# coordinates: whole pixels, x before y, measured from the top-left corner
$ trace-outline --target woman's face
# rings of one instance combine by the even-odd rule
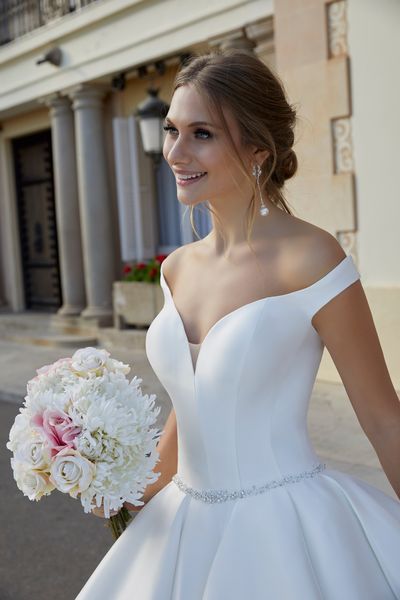
[[[165,122],[167,129],[163,147],[163,156],[173,171],[176,179],[178,200],[187,205],[194,205],[208,200],[212,205],[219,205],[226,197],[231,201],[239,196],[243,200],[251,191],[250,186],[230,156],[229,142],[215,116],[209,114],[206,104],[192,85],[186,85],[176,89]],[[230,113],[224,110],[224,114],[237,149],[245,161],[244,151],[241,147],[238,125]],[[185,181],[183,178],[190,175],[200,176]],[[235,178],[239,187],[234,183]]]

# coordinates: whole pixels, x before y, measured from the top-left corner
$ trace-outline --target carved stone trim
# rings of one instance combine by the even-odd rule
[[[342,118],[334,119],[331,121],[332,125],[332,136],[334,156],[334,173],[348,173],[354,172],[353,147],[351,123],[351,117],[344,117]]]
[[[357,232],[352,230],[347,231],[339,231],[336,236],[343,249],[347,254],[351,255],[357,267],[358,265],[357,237]]]
[[[329,58],[348,55],[347,31],[348,29],[346,12],[347,8],[345,0],[338,0],[340,1],[330,2],[327,6],[327,22],[328,34]]]

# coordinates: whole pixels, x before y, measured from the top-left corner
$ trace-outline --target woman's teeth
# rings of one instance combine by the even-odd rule
[[[195,173],[190,175],[186,175],[178,176],[176,177],[177,181],[180,185],[187,185],[196,181],[203,177],[203,176],[207,174],[206,172],[198,172],[200,173]]]

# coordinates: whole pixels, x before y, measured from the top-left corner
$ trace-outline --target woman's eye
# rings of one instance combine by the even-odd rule
[[[173,129],[176,129],[171,126],[163,126],[163,130],[167,132]]]
[[[197,133],[201,134],[205,134],[207,137],[208,138],[204,138],[202,139],[207,139],[211,137],[212,137],[210,133],[210,132],[206,131],[208,130],[199,129],[197,130],[196,131],[196,135]]]
[[[205,135],[207,137],[203,137],[200,139],[208,139],[212,137],[212,134],[206,130],[202,129],[197,129],[195,132],[195,134],[201,134],[201,136]],[[163,130],[167,132],[174,130],[176,131],[176,128],[171,126],[163,126]]]

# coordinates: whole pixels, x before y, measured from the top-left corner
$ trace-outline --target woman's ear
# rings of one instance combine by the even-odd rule
[[[254,153],[253,155],[256,162],[257,162],[261,167],[270,154],[270,151],[268,150],[255,149]]]
[[[247,155],[249,161],[249,165],[251,169],[255,164],[262,166],[267,158],[271,153],[269,150],[262,150],[256,147],[257,146],[252,146],[251,150],[250,151]]]

